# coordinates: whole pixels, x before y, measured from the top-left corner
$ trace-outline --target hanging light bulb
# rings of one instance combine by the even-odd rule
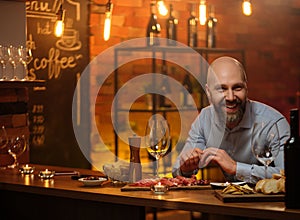
[[[206,21],[206,1],[204,0],[200,0],[199,11],[199,19],[200,25],[205,25]]]
[[[157,4],[159,13],[160,15],[165,16],[168,14],[168,10],[163,0],[158,0]]]
[[[244,15],[249,16],[252,14],[252,5],[250,0],[243,0],[242,8],[243,10]]]
[[[111,2],[111,0],[109,0],[107,4],[106,5],[105,18],[104,25],[104,29],[103,36],[105,41],[108,41],[110,37],[111,25],[111,21],[113,5]]]
[[[54,29],[54,33],[56,37],[61,37],[64,31],[64,24],[65,10],[63,10],[62,5],[61,3],[60,8],[61,9],[59,9],[56,15],[57,15],[57,18]]]

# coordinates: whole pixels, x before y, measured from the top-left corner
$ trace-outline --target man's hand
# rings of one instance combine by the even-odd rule
[[[186,173],[191,172],[194,170],[198,169],[200,159],[203,152],[201,149],[197,148],[196,148],[191,151],[187,152],[181,156],[180,161],[180,169],[182,173]]]
[[[236,161],[233,160],[224,150],[212,147],[208,147],[210,148],[205,149],[201,155],[201,158],[199,163],[201,168],[202,167],[207,166],[211,161],[216,162],[225,172],[229,174],[234,175],[236,174]]]

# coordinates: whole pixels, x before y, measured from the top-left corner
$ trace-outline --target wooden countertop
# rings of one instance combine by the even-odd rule
[[[159,208],[185,210],[202,212],[216,214],[221,214],[243,216],[260,218],[279,219],[287,218],[290,219],[300,219],[300,210],[286,210],[283,202],[253,202],[231,203],[224,203],[215,197],[214,190],[210,189],[200,190],[180,190],[170,191],[166,194],[162,195],[156,195],[149,191],[131,191],[121,192],[120,187],[112,186],[109,183],[103,186],[87,187],[77,180],[72,180],[70,176],[56,176],[50,180],[41,180],[37,175],[39,171],[47,169],[57,171],[77,171],[81,174],[88,174],[105,176],[100,172],[89,170],[74,168],[59,167],[43,165],[37,165],[33,164],[35,167],[34,175],[20,175],[18,172],[10,170],[0,170],[0,190],[5,190],[19,192],[26,192],[40,195],[79,199],[117,204],[124,204],[132,206],[143,206]]]

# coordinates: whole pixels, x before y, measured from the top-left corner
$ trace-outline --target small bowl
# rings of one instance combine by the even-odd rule
[[[158,183],[159,184],[152,185],[150,188],[153,193],[158,194],[164,194],[168,192],[169,188],[167,185],[165,185]]]
[[[84,185],[85,186],[98,186],[102,184],[104,182],[108,180],[107,178],[101,177],[96,177],[90,176],[92,177],[86,177],[78,179],[78,181],[82,182]]]

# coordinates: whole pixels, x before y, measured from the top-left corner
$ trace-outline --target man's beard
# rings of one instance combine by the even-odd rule
[[[244,112],[245,111],[241,108],[239,108],[237,112],[233,114],[228,114],[227,112],[226,118],[226,122],[231,124],[232,123],[237,123],[242,119]]]
[[[233,113],[227,113],[226,116],[226,124],[229,125],[236,125],[242,120],[245,110],[245,104],[246,106],[245,102],[244,102],[239,99],[237,99],[233,102],[236,104],[237,104],[239,108],[238,108],[237,112]]]
[[[234,101],[239,107],[236,113],[227,113],[225,109],[224,111],[225,103],[226,101],[224,100],[217,106],[214,105],[216,111],[220,121],[226,124],[228,128],[229,127],[234,127],[242,120],[245,110],[246,102],[243,102],[239,99],[238,99]]]

